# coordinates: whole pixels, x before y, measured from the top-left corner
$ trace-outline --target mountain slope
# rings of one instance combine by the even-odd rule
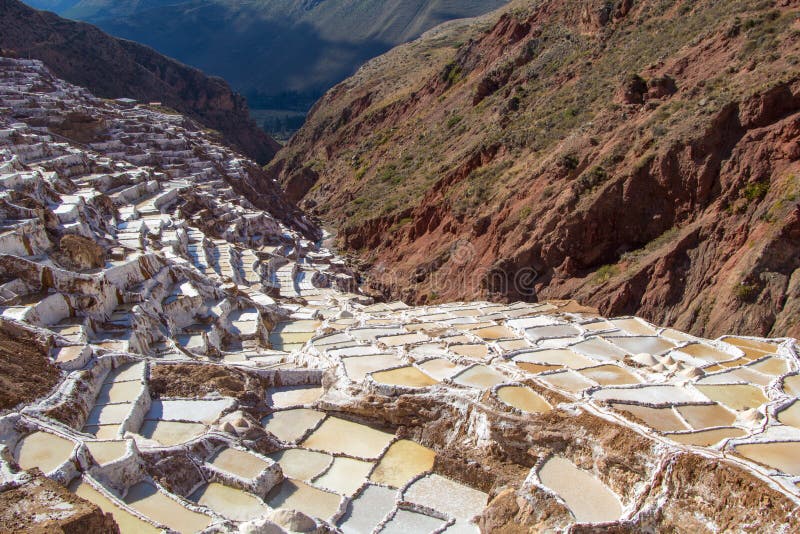
[[[253,107],[294,107],[304,111],[326,90],[354,72],[359,65],[398,44],[417,37],[424,31],[447,20],[478,15],[504,5],[507,0],[411,0],[400,2],[386,2],[379,0],[257,0],[245,2],[193,0],[183,1],[150,0],[138,1],[83,0],[59,5],[62,15],[96,24],[112,34],[146,44],[170,56],[224,78],[247,97]],[[32,5],[51,5],[53,0],[31,0]]]
[[[222,79],[207,76],[198,70],[161,55],[148,47],[129,41],[114,38],[88,24],[63,19],[51,13],[37,11],[15,0],[0,0],[0,48],[16,52],[21,56],[40,59],[59,76],[75,84],[86,87],[99,96],[107,98],[128,97],[147,102],[156,101],[198,120],[206,126],[221,132],[227,142],[263,164],[271,158],[279,146],[249,119],[246,101],[232,90]]]
[[[291,195],[338,229],[340,242],[370,268],[371,283],[378,291],[418,302],[477,297],[508,298],[573,297],[610,315],[634,313],[707,336],[727,330],[757,334],[798,335],[800,308],[800,79],[800,29],[797,2],[642,0],[563,2],[517,2],[485,21],[441,30],[377,59],[328,93],[314,109],[305,126],[269,167]]]

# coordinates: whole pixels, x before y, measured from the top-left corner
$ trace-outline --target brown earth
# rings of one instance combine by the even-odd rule
[[[47,394],[59,383],[61,376],[60,370],[50,361],[46,344],[30,331],[11,321],[0,318],[0,410],[9,410],[22,403],[28,403]]]
[[[280,146],[254,123],[249,116],[246,100],[220,78],[208,76],[199,70],[162,55],[150,48],[132,41],[114,38],[91,25],[61,18],[52,13],[35,10],[16,0],[0,0],[0,49],[21,57],[41,60],[59,77],[79,86],[85,87],[101,98],[132,98],[144,103],[155,102],[193,118],[207,127],[220,132],[227,143],[261,164],[270,161]]]
[[[634,314],[701,335],[728,333],[800,337],[800,74],[800,6],[797,1],[581,0],[575,2],[518,0],[497,13],[475,21],[450,25],[374,60],[317,103],[304,127],[268,167],[291,196],[338,231],[339,244],[366,269],[369,286],[380,295],[416,303],[482,298],[496,300],[574,298],[609,315]]]
[[[119,528],[110,514],[105,514],[95,505],[73,494],[66,488],[44,476],[36,469],[33,479],[19,487],[0,493],[0,531],[8,533],[21,533],[52,534],[56,533],[71,534],[110,534],[119,533]]]
[[[223,396],[236,398],[244,408],[256,408],[264,404],[266,386],[258,377],[233,369],[221,366],[209,365],[178,364],[174,365],[151,365],[149,384],[150,393],[153,398],[164,397],[202,397],[208,394],[216,392]]]
[[[69,234],[61,238],[59,242],[58,258],[63,265],[70,269],[78,271],[100,268],[105,266],[106,259],[104,249],[94,241],[82,236]]]

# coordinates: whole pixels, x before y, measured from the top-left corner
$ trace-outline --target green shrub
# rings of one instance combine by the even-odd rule
[[[741,283],[735,286],[733,292],[736,299],[742,302],[754,302],[759,293],[759,287],[754,284],[749,284]]]
[[[741,196],[749,201],[760,200],[765,197],[769,190],[769,182],[755,182],[747,185],[741,192]]]

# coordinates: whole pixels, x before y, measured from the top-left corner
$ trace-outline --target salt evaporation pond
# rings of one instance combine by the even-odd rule
[[[111,500],[105,495],[96,489],[89,483],[81,478],[77,478],[70,484],[69,489],[78,496],[96,505],[101,509],[103,513],[111,514],[119,527],[121,533],[154,534],[163,532],[162,530],[146,522],[125,510]]]
[[[315,485],[346,496],[351,496],[362,486],[373,467],[374,463],[343,457],[336,457],[328,470],[323,474],[314,480]]]
[[[24,437],[17,445],[15,458],[20,467],[25,470],[39,468],[44,473],[50,473],[68,460],[77,445],[71,441],[51,433],[40,431],[36,431]]]
[[[327,452],[333,454],[343,454],[359,458],[370,459],[377,458],[388,445],[393,438],[393,434],[376,429],[366,425],[335,417],[329,417],[302,443],[303,447]]]
[[[90,453],[97,463],[101,465],[109,463],[123,457],[127,452],[128,441],[124,440],[115,440],[113,441],[87,441],[85,443]]]
[[[498,398],[507,404],[513,407],[528,413],[545,413],[552,410],[551,405],[542,397],[528,387],[514,386],[504,386],[497,390]]]
[[[603,522],[614,521],[620,518],[622,514],[622,506],[618,496],[591,472],[581,469],[565,458],[553,457],[546,461],[539,472],[539,477],[542,483],[562,498],[578,522]]]
[[[323,395],[324,391],[322,387],[318,386],[288,386],[284,387],[274,388],[269,390],[269,405],[275,408],[287,408],[293,406],[314,404]]]
[[[800,442],[767,442],[765,443],[756,443],[736,445],[734,448],[737,453],[753,461],[766,466],[783,472],[793,476],[800,476]]]
[[[333,459],[330,455],[322,453],[298,448],[294,448],[271,454],[270,458],[279,463],[284,474],[287,477],[299,480],[310,480],[327,469]]]
[[[321,420],[325,418],[325,413],[315,410],[302,408],[294,409],[276,412],[262,419],[262,424],[265,430],[271,433],[282,441],[289,443],[294,442],[304,436],[309,429],[317,425]]]
[[[125,498],[127,504],[145,516],[178,532],[185,533],[193,533],[204,529],[212,522],[210,517],[190,510],[164,494],[158,491],[156,487],[146,482],[140,482],[129,488]]]
[[[341,499],[339,495],[318,489],[300,481],[285,479],[277,488],[272,491],[268,497],[268,502],[271,507],[297,510],[310,516],[328,520],[338,511]]]
[[[402,487],[415,477],[433,468],[435,456],[434,451],[409,440],[399,440],[391,445],[381,459],[370,477],[372,482],[398,488]]]
[[[373,372],[371,375],[376,382],[389,385],[411,387],[417,388],[428,387],[437,384],[438,382],[415,367],[411,366],[407,366],[386,371]]]
[[[387,488],[369,484],[349,503],[347,511],[338,524],[344,534],[362,534],[366,532],[372,532],[379,523],[394,509],[397,491]]]
[[[189,499],[198,504],[206,507],[229,519],[237,521],[246,521],[257,518],[270,510],[268,506],[260,499],[250,493],[218,483],[213,482],[200,487]]]
[[[223,471],[236,475],[245,479],[253,479],[266,469],[270,464],[251,453],[231,448],[223,448],[212,455],[206,462]]]

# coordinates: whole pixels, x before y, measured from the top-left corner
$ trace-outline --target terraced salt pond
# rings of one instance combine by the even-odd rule
[[[325,393],[321,386],[287,386],[285,387],[274,388],[269,391],[268,403],[275,408],[286,408],[294,406],[314,404]]]
[[[493,369],[482,365],[474,365],[459,373],[453,378],[454,382],[463,385],[482,389],[486,389],[504,382],[507,380],[506,377]]]
[[[341,499],[339,495],[319,489],[300,481],[290,479],[286,479],[267,496],[267,503],[273,508],[283,508],[297,510],[311,516],[329,520],[338,511]]]
[[[766,466],[794,476],[800,476],[800,442],[779,442],[757,443],[736,445],[734,448],[735,452],[753,461]]]
[[[331,416],[326,419],[302,444],[302,447],[327,452],[333,454],[341,454],[364,459],[376,459],[388,445],[393,438],[393,434],[370,427],[366,425]]]
[[[247,492],[218,483],[212,482],[201,487],[190,496],[189,500],[206,507],[229,519],[240,521],[247,521],[265,514],[270,509],[261,499]]]
[[[129,441],[125,440],[115,440],[113,441],[87,441],[85,443],[90,453],[97,463],[101,465],[110,463],[121,458],[126,455]]]
[[[266,469],[270,464],[253,454],[248,452],[226,447],[214,453],[208,458],[207,463],[221,470],[241,477],[247,479],[253,479]]]
[[[264,429],[276,436],[279,440],[289,443],[294,442],[301,438],[312,428],[325,418],[325,413],[310,409],[301,408],[297,409],[287,410],[274,413],[264,418],[262,422]]]
[[[299,480],[310,480],[325,471],[331,464],[333,460],[332,456],[328,454],[297,448],[289,449],[270,455],[273,460],[279,463],[284,474],[287,477]]]
[[[70,491],[96,505],[105,513],[111,514],[119,527],[121,533],[132,533],[155,534],[163,531],[120,507],[118,503],[114,502],[108,497],[96,489],[89,483],[80,477],[77,477],[69,486]]]
[[[622,514],[622,505],[617,495],[593,474],[576,466],[567,459],[559,457],[551,457],[541,468],[538,473],[542,484],[558,495],[565,503],[578,522],[604,522],[618,520]]]
[[[412,441],[406,440],[399,440],[391,445],[378,463],[370,478],[372,482],[397,488],[402,487],[415,477],[433,468],[435,457],[435,452]]]
[[[16,448],[14,456],[20,468],[25,469],[39,468],[43,473],[49,473],[67,461],[71,456],[76,444],[69,440],[48,432],[36,431],[21,439]]]
[[[420,388],[432,386],[439,382],[413,366],[407,366],[385,371],[373,372],[371,375],[374,380],[379,383],[390,385]]]
[[[205,529],[211,522],[211,517],[190,510],[165,494],[158,491],[156,487],[146,482],[140,482],[129,488],[124,499],[128,505],[145,516],[178,532],[185,533],[190,533]]]
[[[343,457],[336,457],[328,469],[314,480],[314,485],[346,496],[352,496],[364,483],[374,464],[370,462]]]
[[[511,406],[528,413],[545,413],[552,410],[551,405],[542,397],[528,387],[516,386],[505,386],[497,389],[497,394],[499,399]]]

